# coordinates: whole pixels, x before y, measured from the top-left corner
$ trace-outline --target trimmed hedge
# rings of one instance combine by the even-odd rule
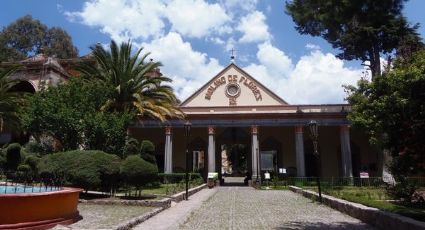
[[[123,181],[125,183],[128,185],[135,186],[138,190],[142,186],[146,185],[147,183],[151,183],[157,181],[158,170],[157,166],[146,161],[137,155],[128,156],[122,163],[120,170]]]
[[[161,183],[178,183],[184,180],[185,180],[185,173],[160,173],[159,172],[158,177]],[[199,173],[189,173],[189,180],[203,180],[203,178],[201,174]]]
[[[100,190],[109,191],[112,187],[118,183],[120,168],[120,158],[116,155],[106,153],[102,151],[82,150],[76,150],[74,151],[63,152],[46,155],[40,160],[39,167],[39,172],[41,177],[48,176],[48,177],[57,176],[64,177],[66,183],[88,190]]]
[[[21,151],[21,145],[18,143],[11,143],[13,144],[9,144],[6,149],[6,168],[9,170],[15,171],[18,169],[17,168],[22,161],[24,157]]]

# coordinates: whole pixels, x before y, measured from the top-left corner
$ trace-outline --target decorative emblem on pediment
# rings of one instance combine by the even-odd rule
[[[208,107],[247,106],[270,105],[285,105],[288,104],[272,91],[268,89],[259,82],[253,77],[234,64],[232,63],[215,76],[197,91],[180,104],[181,107]]]
[[[262,96],[258,86],[251,80],[244,76],[239,77],[236,75],[228,75],[227,78],[224,76],[218,78],[212,82],[209,86],[205,95],[205,99],[210,100],[216,89],[224,85],[226,85],[225,91],[226,95],[229,99],[229,106],[237,106],[237,97],[239,97],[241,90],[241,85],[243,85],[250,89],[254,96],[257,101],[262,101]]]
[[[229,106],[236,106],[237,104],[237,98],[239,97],[241,90],[241,89],[238,83],[237,82],[237,76],[235,75],[231,76],[230,74],[228,77],[228,79],[229,83],[227,84],[225,92],[227,97],[229,98]]]

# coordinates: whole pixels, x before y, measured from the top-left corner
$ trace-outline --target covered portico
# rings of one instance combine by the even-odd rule
[[[188,139],[192,169],[197,170],[205,175],[209,172],[225,173],[223,158],[223,150],[231,144],[242,144],[240,152],[244,152],[246,159],[246,170],[255,180],[264,170],[277,172],[279,168],[285,168],[290,176],[317,176],[317,168],[316,161],[313,155],[312,143],[305,127],[311,120],[317,121],[319,128],[319,151],[321,155],[322,176],[331,177],[351,177],[366,167],[372,171],[377,160],[377,155],[368,143],[366,138],[360,130],[352,130],[346,117],[351,106],[344,104],[318,105],[290,105],[276,95],[244,71],[234,64],[230,64],[195,93],[181,104],[180,108],[186,115],[185,120],[169,120],[166,124],[151,120],[142,121],[131,128],[131,134],[137,138],[151,140],[157,147],[158,161],[163,167],[164,172],[169,173],[180,171],[185,168],[185,145],[186,141],[183,127],[186,121],[190,121],[192,129],[189,141]],[[268,154],[273,157],[273,169],[263,167],[263,156]]]

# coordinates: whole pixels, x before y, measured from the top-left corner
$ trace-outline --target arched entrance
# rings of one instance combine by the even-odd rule
[[[30,82],[26,81],[20,81],[20,82],[13,86],[10,90],[12,92],[21,92],[34,93],[36,92],[35,88]]]

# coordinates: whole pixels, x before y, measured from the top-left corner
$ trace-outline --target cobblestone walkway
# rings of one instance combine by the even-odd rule
[[[289,191],[265,191],[257,190],[247,187],[220,187],[217,193],[205,202],[198,210],[194,211],[185,223],[179,226],[182,229],[206,229],[210,230],[217,229],[320,229],[374,229],[358,220],[334,210],[326,206],[315,203],[310,200]]]

